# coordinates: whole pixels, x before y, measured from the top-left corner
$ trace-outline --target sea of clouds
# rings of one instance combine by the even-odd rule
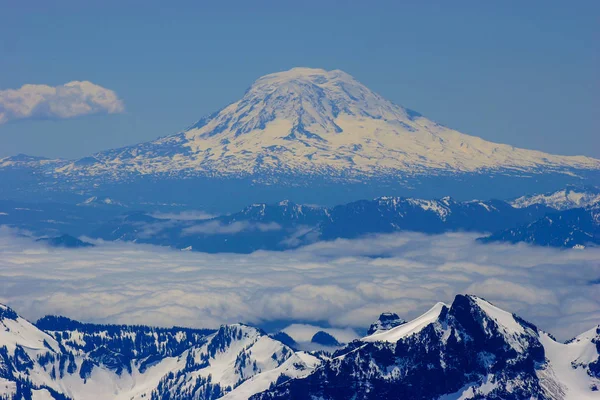
[[[212,327],[231,322],[264,323],[269,321],[310,322],[325,321],[334,328],[367,328],[383,311],[393,311],[405,319],[414,318],[438,301],[450,302],[457,293],[477,294],[507,310],[518,314],[561,339],[567,339],[600,323],[600,249],[562,250],[515,245],[485,245],[476,243],[474,234],[449,234],[433,236],[412,233],[392,234],[356,240],[339,240],[319,243],[295,250],[276,252],[259,251],[249,255],[196,253],[130,243],[102,243],[89,249],[52,249],[6,230],[0,230],[0,302],[9,305],[25,317],[33,320],[46,314],[58,314],[90,322]]]

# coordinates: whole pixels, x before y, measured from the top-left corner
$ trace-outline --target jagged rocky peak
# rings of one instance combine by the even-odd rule
[[[565,367],[570,368],[572,354],[566,346],[549,339],[547,346],[556,346],[557,351],[552,358],[553,363],[548,361],[536,327],[476,296],[457,295],[451,306],[438,303],[422,315],[407,323],[364,338],[337,352],[318,369],[304,380],[294,380],[257,395],[252,399],[321,398],[331,400],[351,398],[374,399],[418,398],[423,399],[453,398],[494,399],[566,399],[591,398],[591,389],[585,386],[595,378],[590,379],[583,368],[577,374],[581,381],[571,381],[562,373]],[[549,393],[557,388],[561,394],[560,398]],[[579,391],[575,396],[563,396],[570,391]],[[598,352],[590,352],[590,360]],[[582,345],[587,345],[590,340],[584,340]],[[336,387],[335,392],[327,389]]]
[[[538,330],[536,326],[514,315],[499,308],[482,298],[471,295],[457,295],[454,300],[448,314],[469,333],[469,335],[476,338],[479,337],[486,340],[495,340],[500,338],[518,353],[523,353],[532,346],[534,346],[538,336]]]
[[[451,326],[455,328],[454,333],[458,335],[466,334],[473,339],[486,340],[502,337],[504,341],[510,342],[518,352],[528,347],[529,338],[537,335],[537,327],[495,306],[482,298],[471,295],[457,295],[450,306],[440,302],[435,305],[429,310],[417,318],[386,330],[379,331],[362,339],[371,342],[383,341],[393,343],[425,330],[428,326],[432,326],[434,330],[445,331]]]
[[[370,335],[381,332],[389,330],[397,326],[403,325],[407,322],[398,316],[398,314],[390,312],[383,312],[379,317],[369,328],[366,334]]]

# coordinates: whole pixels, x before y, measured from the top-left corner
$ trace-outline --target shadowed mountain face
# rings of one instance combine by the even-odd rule
[[[474,296],[457,296],[450,307],[440,303],[419,318],[402,325],[370,335],[337,352],[306,378],[293,379],[255,395],[251,399],[321,399],[332,400],[353,398],[368,399],[459,399],[522,399],[526,398],[549,399],[593,399],[598,391],[598,343],[600,328],[595,328],[577,337],[568,345],[557,344],[548,334],[541,332],[533,325]],[[581,378],[584,383],[580,386],[575,382]]]
[[[129,188],[131,199],[181,199],[187,190],[186,201],[215,206],[225,200],[232,204],[231,191],[247,196],[246,202],[267,201],[289,196],[274,195],[281,188],[301,188],[291,198],[296,201],[331,204],[330,196],[339,204],[362,197],[376,197],[387,193],[376,191],[382,185],[388,186],[387,194],[408,193],[422,186],[433,191],[426,197],[437,197],[449,193],[463,199],[462,193],[481,198],[489,188],[497,190],[491,196],[501,196],[502,179],[526,181],[531,190],[574,180],[573,174],[599,179],[600,160],[584,157],[557,156],[490,142],[442,126],[415,112],[394,104],[375,93],[343,71],[302,68],[263,76],[254,82],[240,100],[200,120],[182,132],[137,145],[102,152],[74,161],[40,159],[21,155],[0,159],[0,188],[12,189],[12,197],[24,192],[67,193],[75,188],[86,195],[123,194]],[[436,193],[431,185],[434,181],[443,186],[451,182],[455,187],[455,192]],[[481,176],[496,176],[495,184],[480,188]],[[560,178],[560,182],[547,180],[550,175]],[[313,192],[318,185],[322,193]]]
[[[600,207],[596,206],[592,208],[576,208],[548,214],[541,218],[530,223],[524,224],[505,230],[500,231],[481,239],[482,243],[501,242],[516,243],[523,242],[540,246],[571,248],[582,248],[588,246],[600,246]]]
[[[431,400],[442,398],[500,399],[581,400],[597,398],[600,381],[600,326],[591,329],[565,344],[558,342],[531,324],[478,297],[458,295],[450,306],[440,302],[415,320],[386,326],[329,354],[294,350],[276,335],[270,336],[261,330],[244,324],[223,325],[217,330],[88,324],[57,316],[47,316],[32,324],[4,305],[0,305],[0,399],[11,399],[92,400],[102,393],[107,398],[138,400],[147,399],[197,400],[293,399],[394,399],[403,398]],[[336,340],[323,332],[318,332],[312,341],[333,344]],[[378,322],[397,321],[397,316],[383,314]]]

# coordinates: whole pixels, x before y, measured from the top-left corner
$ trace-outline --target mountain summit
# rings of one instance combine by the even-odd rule
[[[305,68],[295,68],[290,70],[267,75],[256,80],[241,99],[212,114],[201,119],[182,132],[145,143],[102,152],[74,161],[24,159],[16,157],[0,159],[0,173],[16,169],[34,170],[32,188],[46,187],[51,190],[82,189],[85,195],[99,195],[98,187],[137,180],[210,179],[249,180],[254,185],[311,186],[315,181],[342,184],[370,184],[379,190],[381,181],[405,187],[415,187],[411,180],[441,177],[453,177],[463,181],[465,176],[501,175],[521,178],[529,174],[541,175],[560,174],[565,180],[585,175],[600,176],[600,160],[582,156],[560,156],[494,143],[447,128],[417,113],[388,101],[343,71]],[[397,193],[379,193],[363,192],[360,197]],[[296,200],[323,203],[322,198]],[[345,202],[359,198],[354,196],[335,200]],[[264,195],[250,201],[265,201]],[[553,184],[566,184],[552,179]],[[20,186],[23,179],[15,179]]]

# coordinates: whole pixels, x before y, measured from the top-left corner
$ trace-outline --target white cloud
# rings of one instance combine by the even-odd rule
[[[195,210],[188,210],[190,211],[174,212],[170,212],[166,213],[160,212],[152,213],[151,216],[158,219],[181,220],[185,221],[192,220],[205,220],[214,218],[217,215],[210,214],[203,211]]]
[[[88,81],[74,81],[54,87],[46,85],[27,84],[18,89],[0,90],[0,124],[15,120],[26,119],[60,119],[71,118],[83,115],[103,113],[120,113],[124,111],[124,102],[119,99],[114,91],[107,89]]]
[[[105,243],[93,248],[78,250],[49,249],[38,243],[3,233],[0,237],[0,302],[6,303],[31,320],[49,313],[64,315],[84,321],[213,327],[223,323],[239,322],[258,323],[268,321],[314,323],[325,321],[333,328],[366,328],[384,311],[396,312],[404,319],[414,318],[438,301],[451,302],[456,293],[470,293],[482,296],[502,307],[518,314],[561,339],[565,339],[590,328],[600,321],[600,289],[590,283],[600,277],[600,249],[572,250],[563,251],[519,245],[484,245],[474,242],[475,234],[453,234],[430,236],[415,234],[394,234],[358,240],[338,240],[283,252],[257,252],[247,255],[182,252],[153,246],[127,243]]]
[[[205,234],[213,235],[216,234],[232,234],[244,231],[259,231],[263,232],[279,230],[283,228],[278,224],[273,222],[269,223],[254,223],[247,221],[238,221],[228,224],[224,224],[220,221],[210,221],[182,229],[182,235]]]

